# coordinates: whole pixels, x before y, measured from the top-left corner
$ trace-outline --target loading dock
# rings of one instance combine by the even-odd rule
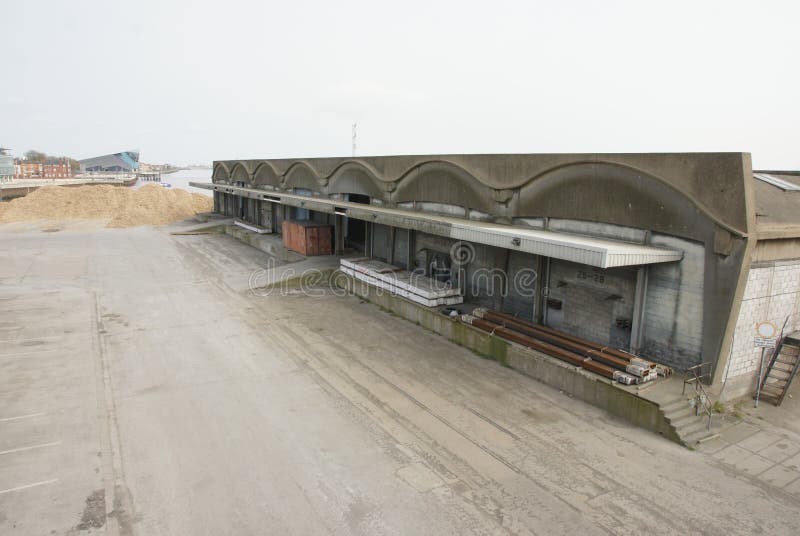
[[[336,254],[361,254],[438,280],[455,282],[463,289],[465,302],[572,332],[593,341],[637,352],[682,371],[708,361],[712,370],[709,381],[714,391],[734,398],[754,385],[753,354],[739,344],[730,352],[733,335],[754,309],[741,310],[746,285],[750,294],[761,292],[747,276],[784,274],[783,265],[798,266],[800,227],[790,185],[800,182],[790,171],[753,174],[747,153],[686,153],[678,154],[534,155],[453,155],[224,161],[215,162],[212,184],[193,184],[214,190],[229,215],[230,198],[247,198],[272,204],[273,232],[279,232],[284,214],[307,214],[311,220],[334,225]],[[774,307],[796,324],[800,319],[796,304]],[[466,244],[469,255],[466,263],[453,256],[457,244]],[[729,356],[734,368],[725,394],[723,387]]]

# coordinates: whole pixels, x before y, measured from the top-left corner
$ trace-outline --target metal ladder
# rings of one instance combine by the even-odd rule
[[[781,404],[790,386],[800,367],[800,332],[795,332],[782,338],[773,353],[766,373],[761,381],[759,399],[768,401],[776,406]]]

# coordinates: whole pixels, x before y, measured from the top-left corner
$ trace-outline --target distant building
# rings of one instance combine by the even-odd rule
[[[141,162],[140,163],[139,171],[144,172],[168,172],[173,171],[180,168],[177,168],[171,164],[167,163],[163,164],[149,164]]]
[[[37,161],[17,160],[14,166],[16,178],[31,178],[60,179],[72,177],[72,172],[70,164],[67,160],[60,159],[58,160],[48,160],[41,162]]]
[[[7,149],[0,147],[0,182],[5,182],[11,180],[15,174],[14,160],[13,156],[7,154]]]
[[[81,172],[94,172],[117,173],[133,172],[139,169],[139,151],[123,151],[123,152],[90,158],[79,161]]]

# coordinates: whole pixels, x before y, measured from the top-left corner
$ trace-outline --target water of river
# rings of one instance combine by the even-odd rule
[[[190,169],[188,170],[181,170],[174,173],[166,174],[162,174],[161,179],[162,183],[167,183],[173,188],[180,188],[194,193],[198,193],[209,196],[214,195],[210,190],[200,189],[189,186],[189,181],[198,182],[211,182],[212,169]],[[133,188],[138,189],[148,182],[138,181]]]

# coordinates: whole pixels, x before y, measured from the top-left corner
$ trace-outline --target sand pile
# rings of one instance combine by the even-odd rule
[[[148,184],[137,190],[109,185],[92,185],[72,187],[48,186],[37,189],[24,197],[0,204],[0,224],[18,221],[45,220],[98,219],[108,220],[107,227],[128,227],[142,225],[162,225],[188,218],[197,213],[212,211],[214,201],[209,197],[179,189],[168,189],[155,184]]]

